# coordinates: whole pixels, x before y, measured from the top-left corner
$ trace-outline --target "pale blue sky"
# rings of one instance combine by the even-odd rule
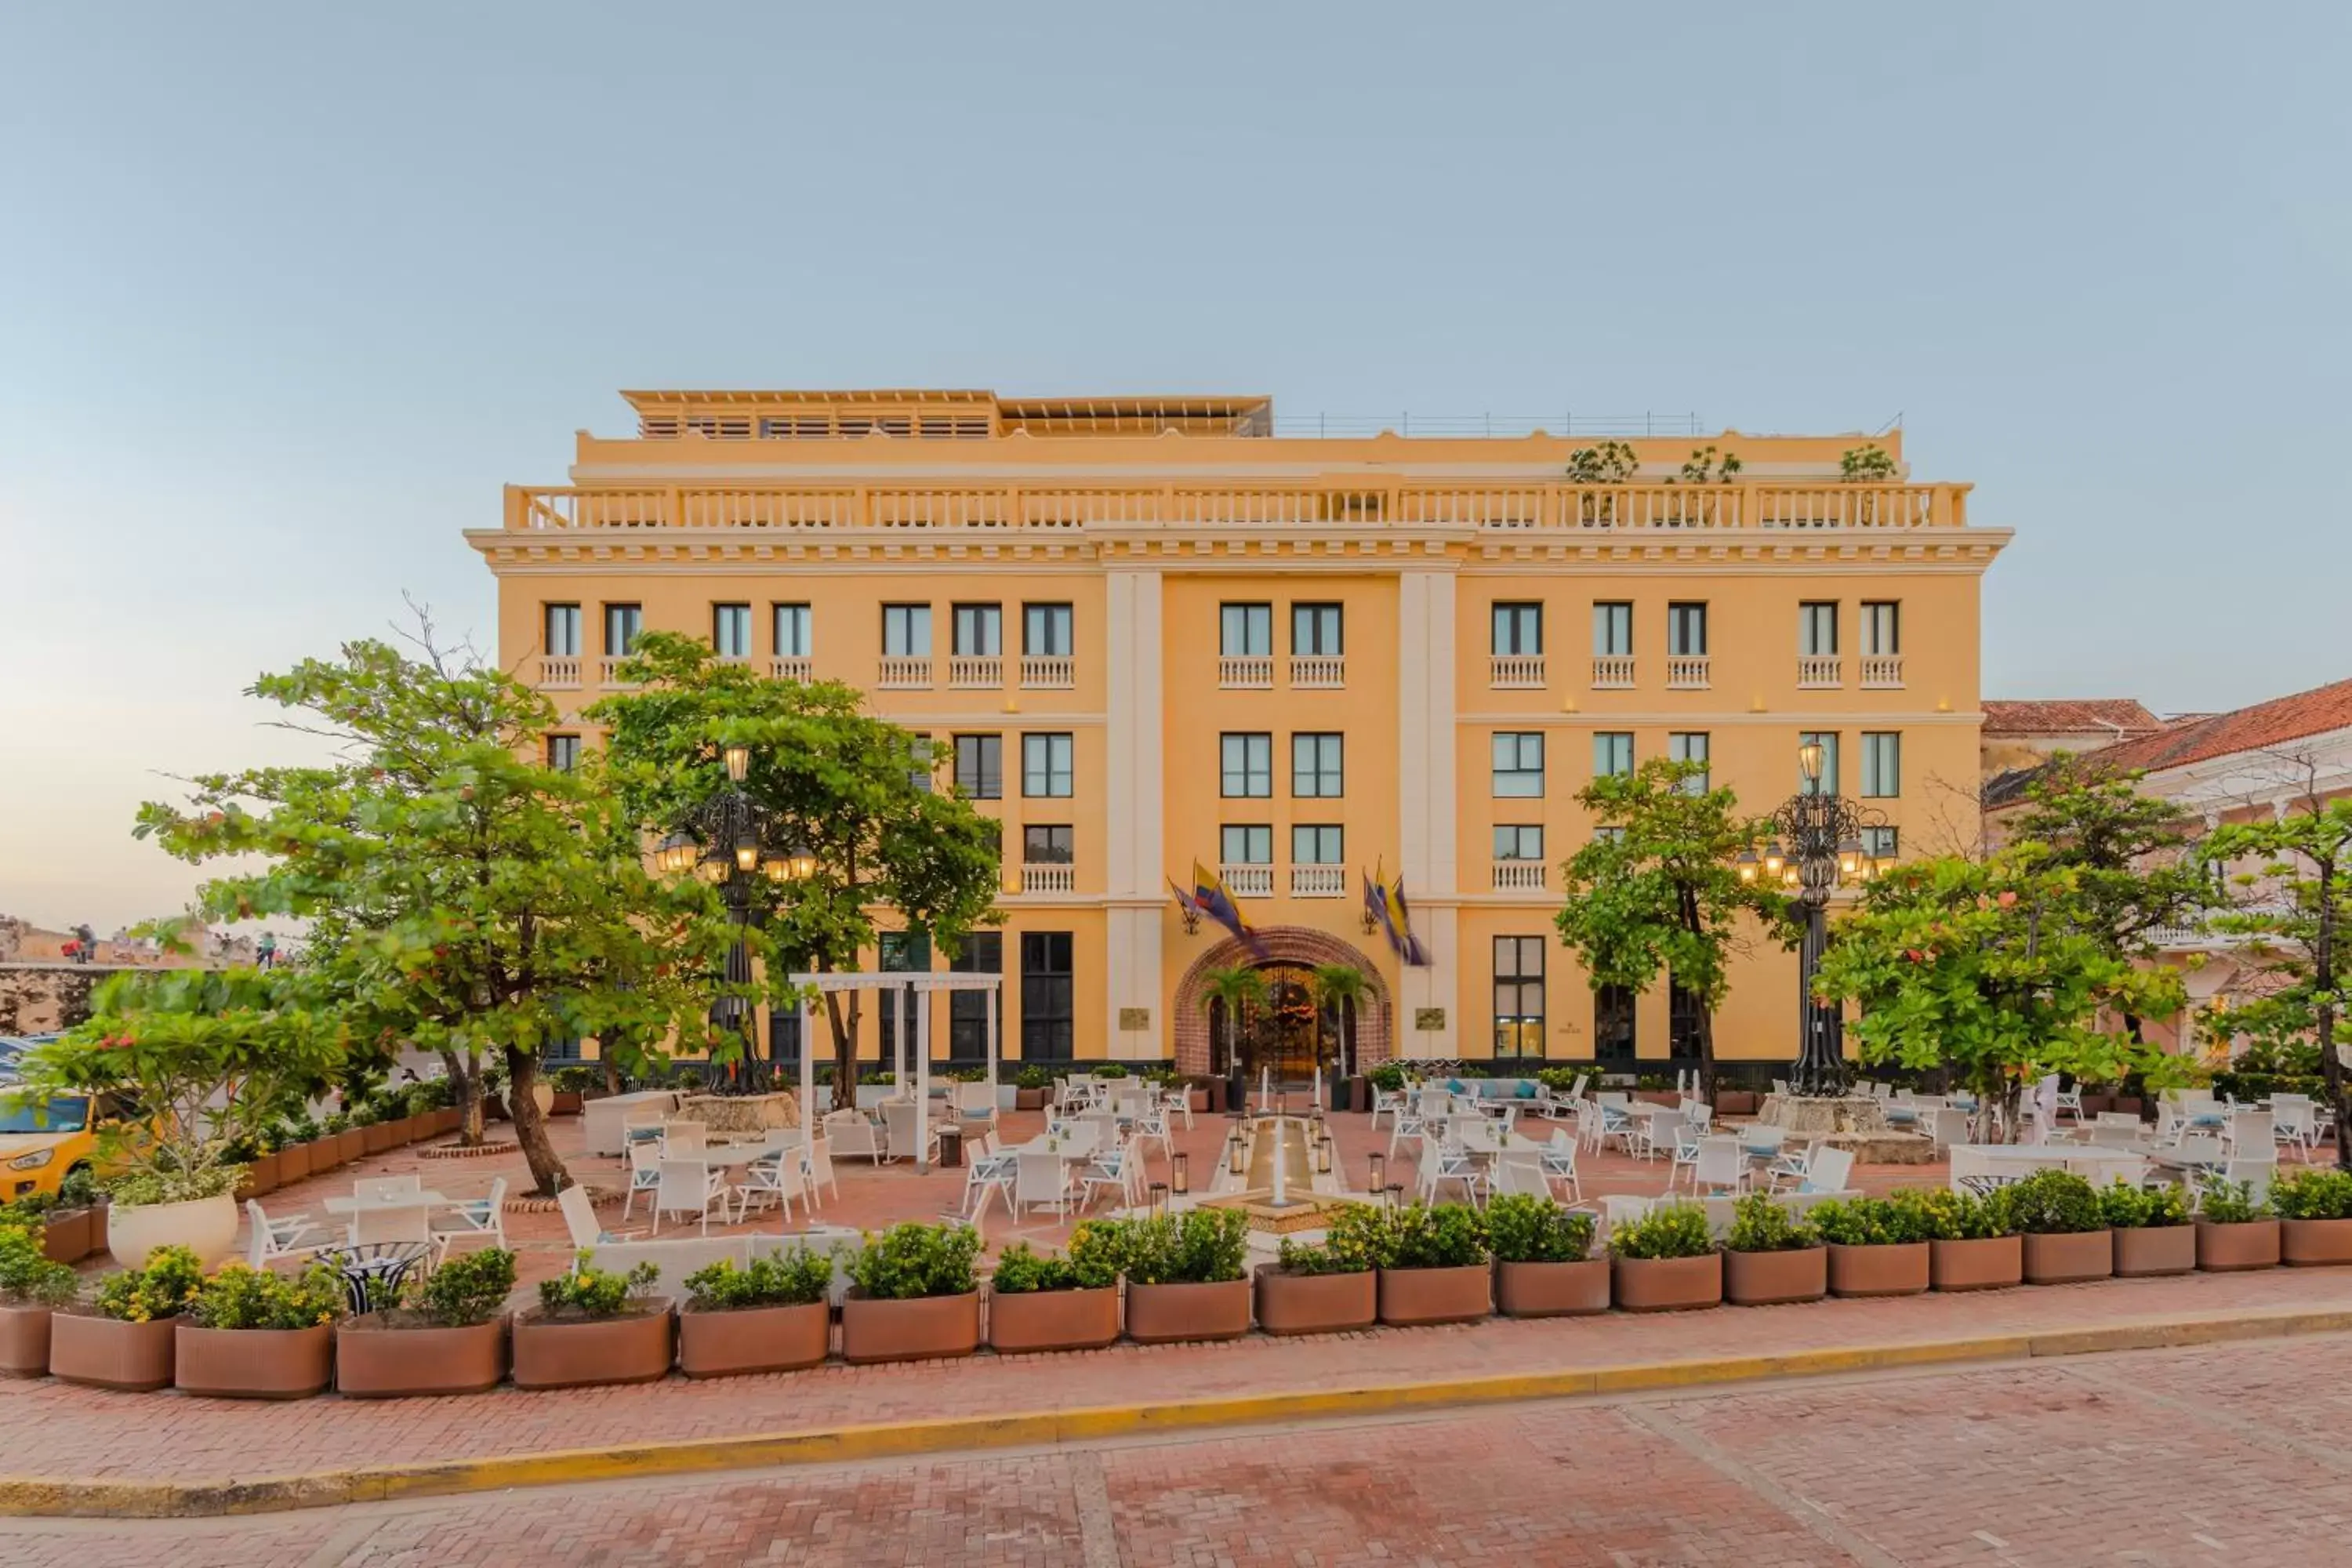
[[[1919,473],[1976,480],[1973,518],[2020,531],[1986,594],[1989,695],[2137,694],[2162,710],[2231,705],[2346,675],[2347,284],[2352,284],[2352,6],[2315,5],[1585,5],[1202,4],[1150,9],[1097,4],[1000,5],[16,5],[0,21],[0,911],[104,926],[177,907],[194,878],[127,836],[131,810],[173,772],[293,752],[236,691],[256,673],[382,626],[408,588],[456,626],[489,630],[490,583],[457,531],[496,522],[502,481],[559,482],[574,428],[626,429],[622,385],[957,384],[1014,392],[1264,390],[1289,413],[1695,410],[1711,424],[1760,431],[1873,428],[1901,411]]]

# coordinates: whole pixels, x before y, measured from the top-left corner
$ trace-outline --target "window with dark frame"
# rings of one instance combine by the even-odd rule
[[[1541,1058],[1545,1054],[1545,939],[1538,936],[1506,936],[1494,937],[1494,1056],[1498,1058]]]
[[[1497,657],[1534,657],[1542,655],[1542,605],[1538,602],[1496,602],[1491,608],[1491,653]]]
[[[1003,797],[1002,735],[990,733],[967,733],[953,735],[956,785],[968,799],[996,800]]]
[[[1021,1058],[1027,1063],[1060,1063],[1071,1061],[1074,1052],[1073,938],[1069,932],[1033,931],[1020,933]]]

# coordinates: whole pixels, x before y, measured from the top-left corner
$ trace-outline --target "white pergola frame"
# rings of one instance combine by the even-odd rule
[[[935,992],[977,991],[989,993],[986,1026],[986,1081],[992,1095],[996,1093],[1003,1005],[1001,975],[973,973],[923,971],[797,973],[787,977],[793,986],[820,993],[901,993],[906,1005],[894,1034],[896,1082],[908,1084],[910,1053],[917,1146],[912,1156],[919,1173],[930,1171],[929,1103],[930,1040],[930,994]],[[804,1131],[813,1139],[819,1118],[814,1111],[814,1014],[811,998],[804,994],[796,1006],[801,1059],[800,1110]]]

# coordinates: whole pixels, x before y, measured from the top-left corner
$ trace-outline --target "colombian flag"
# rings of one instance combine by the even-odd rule
[[[1363,891],[1366,914],[1385,931],[1391,948],[1406,966],[1427,966],[1429,960],[1425,950],[1411,931],[1409,912],[1403,891],[1402,875],[1391,883],[1384,879],[1384,866],[1380,866],[1372,878],[1365,879]]]
[[[1262,949],[1261,939],[1242,913],[1237,900],[1223,885],[1220,877],[1203,868],[1196,859],[1192,869],[1193,888],[1190,896],[1193,906],[1229,931],[1255,952]]]

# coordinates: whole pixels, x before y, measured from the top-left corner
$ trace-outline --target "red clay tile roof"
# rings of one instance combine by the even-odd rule
[[[2157,732],[2116,743],[2092,754],[2100,769],[2154,771],[2180,767],[2226,754],[2281,747],[2295,740],[2352,727],[2352,679],[2348,679],[2234,710],[2173,723]]]
[[[2129,699],[2042,700],[1984,700],[1981,705],[1985,715],[1984,732],[1998,735],[2071,734],[2121,730],[2127,734],[2141,734],[2159,729],[2162,721],[2137,700]]]

